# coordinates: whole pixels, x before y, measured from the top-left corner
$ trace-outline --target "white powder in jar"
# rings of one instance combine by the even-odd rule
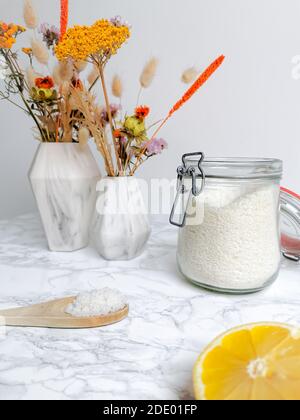
[[[126,298],[118,291],[113,289],[107,288],[103,289],[81,294],[75,299],[75,301],[66,308],[65,312],[76,317],[82,317],[105,316],[117,312],[125,308],[128,303]]]
[[[236,188],[227,186],[207,186],[204,191],[201,200],[204,204],[204,218],[201,224],[180,228],[178,250],[178,262],[181,270],[185,276],[194,282],[214,288],[235,291],[249,291],[261,288],[278,274],[281,258],[279,235],[278,211],[279,201],[279,186],[271,183],[263,187],[257,187],[250,190],[245,187]]]

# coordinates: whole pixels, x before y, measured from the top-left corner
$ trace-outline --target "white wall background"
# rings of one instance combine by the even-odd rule
[[[138,77],[145,60],[155,54],[160,60],[160,71],[152,89],[144,93],[143,102],[152,106],[154,120],[162,117],[182,93],[185,88],[180,81],[181,72],[187,67],[195,65],[201,70],[222,52],[227,56],[226,62],[215,78],[165,127],[161,134],[169,143],[169,150],[159,158],[148,163],[142,171],[143,176],[173,177],[181,155],[185,152],[203,150],[209,156],[247,156],[278,157],[285,161],[285,175],[284,184],[300,193],[300,82],[292,79],[292,57],[300,53],[300,0],[75,0],[70,0],[70,24],[89,24],[101,17],[110,17],[120,13],[133,24],[133,35],[130,41],[109,65],[109,78],[117,70],[123,77],[126,87],[125,109],[134,107],[138,88]],[[6,218],[35,209],[27,178],[27,173],[37,145],[32,136],[31,130],[32,122],[6,102],[0,104],[1,131],[0,136],[0,218]],[[22,0],[0,0],[1,20],[22,23]],[[35,0],[42,22],[59,23],[59,0]]]

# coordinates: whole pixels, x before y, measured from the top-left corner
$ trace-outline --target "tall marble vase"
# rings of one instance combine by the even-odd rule
[[[92,230],[93,242],[100,256],[107,260],[130,260],[136,258],[142,253],[151,233],[151,231],[148,214],[144,202],[139,181],[132,177],[121,177],[117,178],[105,178],[99,181],[97,186],[98,196]]]
[[[71,143],[41,143],[39,147],[29,173],[29,177],[42,221],[50,250],[57,252],[69,252],[85,248],[89,243],[89,229],[95,206],[96,198],[96,185],[100,178],[99,168],[88,146],[83,149],[77,144]]]

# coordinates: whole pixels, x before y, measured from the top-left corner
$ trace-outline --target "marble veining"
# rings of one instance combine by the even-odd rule
[[[77,250],[86,247],[89,242],[89,230],[96,199],[96,185],[100,177],[99,169],[89,147],[82,149],[78,144],[62,143],[42,143],[39,147],[31,169],[29,175],[30,180],[42,221],[50,250],[64,252]]]
[[[49,253],[38,215],[27,215],[8,221],[0,221],[0,309],[29,304],[108,286],[117,288],[128,296],[131,306],[129,318],[121,323],[101,329],[73,331],[7,328],[5,332],[0,326],[0,399],[56,399],[60,400],[77,399],[156,399],[163,400],[167,399],[184,400],[193,398],[192,385],[192,369],[197,356],[212,339],[225,330],[244,323],[264,321],[288,322],[300,326],[300,285],[299,281],[300,264],[284,261],[280,277],[272,287],[257,294],[245,296],[228,296],[207,292],[187,282],[178,273],[176,263],[177,230],[162,220],[153,222],[153,231],[145,251],[138,259],[126,262],[110,262],[100,259],[96,249],[87,248],[74,253]]]

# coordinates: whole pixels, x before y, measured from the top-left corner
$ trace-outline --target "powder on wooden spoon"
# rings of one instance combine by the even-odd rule
[[[113,289],[107,288],[99,290],[94,290],[94,291],[81,294],[74,300],[74,302],[67,307],[65,312],[70,315],[77,317],[84,317],[105,316],[119,311],[125,308],[128,303],[126,297],[122,295],[119,291]]]

